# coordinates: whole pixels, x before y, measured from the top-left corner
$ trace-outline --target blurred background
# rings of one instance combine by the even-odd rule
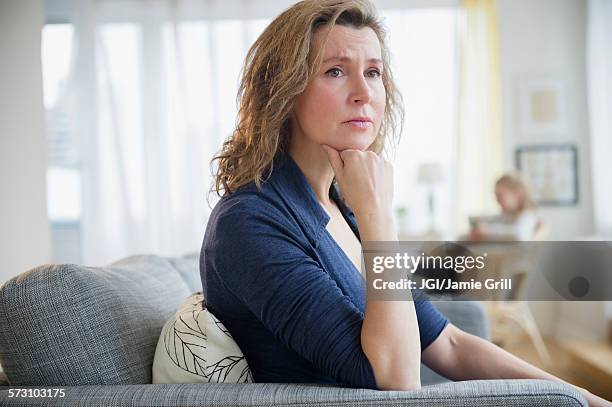
[[[210,160],[236,124],[236,91],[243,59],[249,47],[272,18],[294,2],[259,0],[0,0],[0,259],[0,283],[41,263],[72,263],[100,266],[133,254],[181,255],[199,251],[209,213],[218,198],[209,192],[212,183]],[[387,27],[394,73],[405,101],[406,119],[400,145],[391,157],[395,170],[395,206],[398,229],[403,239],[456,239],[469,232],[469,217],[501,212],[494,192],[496,180],[504,173],[519,172],[531,190],[541,222],[546,226],[545,240],[612,240],[612,1],[601,0],[376,0]],[[610,337],[611,306],[603,302],[593,303],[531,303],[536,328],[548,348],[544,353],[530,334],[518,334],[512,349],[535,363],[556,362],[552,367],[567,375],[580,367],[599,374],[604,388],[612,388]],[[583,341],[578,345],[562,345],[567,338]]]

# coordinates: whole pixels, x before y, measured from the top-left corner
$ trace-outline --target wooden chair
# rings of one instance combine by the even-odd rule
[[[514,328],[518,326],[522,332],[526,333],[530,340],[533,344],[542,362],[548,365],[551,363],[551,358],[542,336],[529,307],[528,301],[521,300],[522,294],[526,286],[527,272],[518,272],[513,277],[513,288],[505,300],[487,302],[486,307],[490,320],[492,341],[502,347],[506,348],[517,341],[516,331]]]

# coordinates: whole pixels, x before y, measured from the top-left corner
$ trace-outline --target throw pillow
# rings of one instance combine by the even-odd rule
[[[180,307],[176,314],[167,321],[162,330],[157,345],[153,363],[152,378],[153,384],[164,383],[183,383],[218,382],[241,383],[254,382],[245,357],[224,325],[206,308],[202,292],[196,292],[187,298]]]

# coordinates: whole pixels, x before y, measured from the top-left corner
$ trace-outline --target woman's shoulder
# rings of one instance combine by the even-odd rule
[[[208,255],[210,259],[219,259],[218,255],[222,257],[233,256],[237,258],[242,258],[245,252],[256,253],[267,253],[270,247],[274,247],[279,250],[281,245],[291,245],[298,244],[303,247],[307,242],[299,224],[288,208],[284,207],[282,201],[273,197],[273,191],[260,190],[253,188],[246,188],[222,197],[213,209],[207,223],[203,244],[203,249]]]
[[[225,218],[233,216],[238,216],[253,215],[270,210],[274,208],[274,199],[270,197],[271,193],[264,184],[260,190],[252,183],[241,187],[231,193],[223,195],[214,207],[211,213],[210,219],[221,218]]]
[[[254,228],[261,229],[286,225],[291,222],[288,212],[284,206],[283,201],[275,190],[265,183],[259,189],[253,184],[248,184],[229,194],[224,195],[217,203],[213,209],[209,218],[207,229],[211,229],[218,232],[226,231],[233,234],[248,232]]]

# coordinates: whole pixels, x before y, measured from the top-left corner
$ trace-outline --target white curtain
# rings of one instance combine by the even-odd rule
[[[468,216],[486,213],[493,213],[498,211],[493,191],[495,182],[502,172],[501,100],[498,26],[495,0],[461,0],[461,8],[465,14],[464,27],[460,31],[460,66],[457,156],[458,169],[456,174],[457,192],[455,215],[458,230],[467,232]]]
[[[80,140],[83,204],[81,227],[82,261],[89,265],[103,265],[131,254],[150,253],[167,256],[176,256],[199,251],[210,209],[206,198],[214,206],[216,194],[207,194],[211,186],[210,159],[233,128],[236,116],[236,93],[240,68],[247,50],[267,22],[255,1],[129,1],[87,0],[76,2],[77,8],[73,17],[76,48],[72,81],[73,97],[72,108]],[[274,6],[268,5],[266,11],[271,15],[280,11],[283,2],[276,2]]]
[[[396,208],[403,208],[406,212],[403,218],[398,220],[398,234],[405,239],[438,238],[453,239],[455,234],[452,220],[455,190],[455,181],[452,176],[456,171],[455,152],[456,148],[457,66],[456,32],[457,28],[457,7],[441,7],[428,9],[386,10],[383,13],[389,34],[389,44],[394,77],[402,95],[406,113],[402,137],[393,158],[395,191],[394,204]],[[434,183],[419,182],[419,173],[425,168],[431,168]],[[429,214],[429,186],[434,198],[434,214]],[[433,230],[428,229],[433,225]]]
[[[612,130],[612,4],[609,0],[590,0],[588,6],[587,58],[590,128],[592,185],[595,216],[595,224],[597,233],[612,240],[612,184]]]
[[[72,17],[76,42],[70,81],[72,115],[80,141],[82,191],[81,240],[82,263],[90,265],[103,265],[129,255],[151,253],[166,256],[176,256],[199,251],[209,214],[217,196],[208,192],[211,186],[210,160],[234,127],[236,118],[236,94],[240,71],[248,48],[273,17],[295,2],[282,0],[77,0]],[[416,169],[421,161],[441,161],[448,164],[448,173],[452,172],[452,139],[454,135],[454,16],[457,0],[444,0],[437,11],[421,11],[408,14],[398,11],[388,12],[393,56],[403,94],[420,94],[419,86],[431,94],[431,104],[422,100],[407,105],[410,135],[398,153]],[[447,55],[445,71],[430,69],[414,70],[415,61],[430,61],[432,53]],[[407,201],[402,203],[416,208],[416,198],[408,199],[414,181],[407,172],[397,176]],[[383,1],[380,5],[382,12],[412,7],[407,3],[384,6]],[[438,31],[426,25],[434,23],[445,29],[434,42],[431,36]],[[416,46],[424,35],[430,37],[430,47]],[[415,47],[407,49],[402,39],[413,36]],[[432,147],[433,139],[427,132],[437,133],[436,142],[446,148]],[[449,207],[450,198],[443,196],[441,207]],[[422,113],[413,106],[431,106]],[[449,216],[439,220],[441,224],[450,224]],[[420,123],[427,128],[423,130],[413,127]],[[449,176],[449,192],[454,187]],[[430,128],[427,123],[442,124]]]

